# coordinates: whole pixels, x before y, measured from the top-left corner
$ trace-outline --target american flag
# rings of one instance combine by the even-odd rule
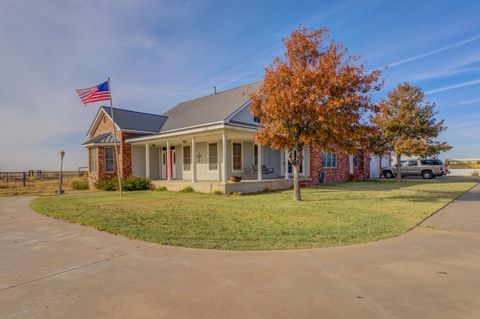
[[[108,81],[106,81],[98,85],[91,87],[83,89],[77,89],[76,91],[82,102],[82,103],[86,105],[86,104],[95,102],[99,101],[110,100],[110,93],[109,88]]]

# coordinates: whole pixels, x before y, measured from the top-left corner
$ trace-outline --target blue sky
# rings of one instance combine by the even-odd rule
[[[264,67],[277,55],[282,54],[282,39],[298,26],[330,28],[332,38],[344,43],[352,55],[361,54],[370,69],[389,66],[383,74],[385,85],[380,98],[400,82],[408,81],[423,88],[429,100],[436,103],[441,117],[445,118],[449,129],[440,137],[453,145],[454,149],[442,157],[480,157],[480,141],[478,137],[480,118],[480,3],[475,1],[344,1],[174,1],[129,0],[125,1],[51,1],[1,0],[0,11],[0,170],[25,169],[57,169],[59,149],[66,149],[66,168],[73,169],[86,165],[86,153],[80,146],[98,106],[83,107],[73,90],[102,82],[107,76],[111,76],[114,102],[117,106],[158,114],[181,101],[211,93],[214,85],[221,90],[261,79]]]

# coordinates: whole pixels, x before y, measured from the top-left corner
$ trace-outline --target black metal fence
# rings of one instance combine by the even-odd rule
[[[5,172],[0,172],[0,187],[6,188],[13,187],[27,187],[31,183],[41,181],[47,181],[58,180],[60,175],[60,171],[27,170],[29,171]],[[88,172],[85,168],[80,168],[76,171],[62,171],[63,178],[67,179],[70,178],[83,177],[87,177]]]

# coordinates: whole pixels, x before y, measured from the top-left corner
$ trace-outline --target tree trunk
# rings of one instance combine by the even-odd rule
[[[293,165],[294,185],[294,200],[297,201],[301,201],[300,183],[299,180],[299,165]]]
[[[401,182],[401,154],[398,154],[396,155],[397,159],[397,177],[396,175],[397,182]]]
[[[303,160],[303,144],[299,145],[296,145],[289,153],[289,160],[292,165],[293,169],[294,181],[294,200],[299,201],[303,200],[301,198],[300,184],[299,175],[300,165],[302,164]]]

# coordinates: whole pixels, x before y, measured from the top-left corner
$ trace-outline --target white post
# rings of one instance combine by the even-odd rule
[[[196,181],[196,170],[195,149],[195,139],[196,138],[192,137],[191,144],[191,167],[192,179],[192,183],[195,183]]]
[[[166,171],[167,181],[170,181],[171,176],[170,175],[170,165],[172,165],[170,161],[170,148],[169,141],[167,141],[166,144]]]
[[[257,172],[257,178],[258,180],[262,180],[262,176],[263,156],[262,152],[263,154],[262,146],[261,144],[257,144],[258,155]]]
[[[149,144],[145,144],[146,149],[145,153],[146,161],[146,178],[150,178],[150,146]]]
[[[163,146],[159,145],[158,158],[159,158],[158,165],[159,175],[158,173],[159,179],[162,179],[162,147]]]
[[[285,174],[284,178],[288,180],[289,179],[288,166],[288,151],[289,150],[285,149],[284,156],[285,157],[284,164],[284,176]]]
[[[222,158],[223,156],[222,165],[222,179],[225,184],[227,180],[227,137],[225,133],[226,132],[223,132],[222,137]]]

